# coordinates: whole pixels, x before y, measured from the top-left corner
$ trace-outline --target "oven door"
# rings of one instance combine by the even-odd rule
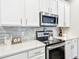
[[[64,45],[66,44],[62,43],[58,43],[60,44],[53,45],[46,47],[46,59],[65,59],[65,54]]]
[[[40,25],[43,26],[57,26],[58,22],[58,16],[56,15],[46,13],[42,13],[41,16],[41,21],[40,19],[41,23]]]

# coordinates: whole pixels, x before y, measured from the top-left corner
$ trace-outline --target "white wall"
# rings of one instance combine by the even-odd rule
[[[73,34],[79,36],[79,0],[72,0],[71,5],[71,27],[69,31]]]

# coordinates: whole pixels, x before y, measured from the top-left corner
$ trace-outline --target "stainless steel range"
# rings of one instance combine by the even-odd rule
[[[36,39],[44,43],[45,45],[46,43],[46,51],[45,49],[46,53],[45,51],[46,55],[46,58],[44,59],[65,59],[65,58],[64,54],[65,56],[64,52],[65,54],[64,50],[65,52],[64,47],[65,44],[64,41],[60,40],[61,39],[56,39],[50,40],[48,39],[49,35],[49,33],[54,33],[51,31],[36,31]]]

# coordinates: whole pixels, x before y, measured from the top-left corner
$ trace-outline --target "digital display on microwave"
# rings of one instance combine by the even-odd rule
[[[42,23],[51,23],[55,24],[56,22],[56,17],[52,17],[43,15],[42,18]]]

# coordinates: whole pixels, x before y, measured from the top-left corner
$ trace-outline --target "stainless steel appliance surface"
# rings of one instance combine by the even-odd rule
[[[64,47],[65,43],[63,42],[66,42],[59,39],[48,40],[49,32],[53,32],[51,31],[36,31],[36,39],[46,44],[46,51],[45,49],[46,53],[45,51],[46,55],[45,53],[46,57],[45,55],[46,58],[44,59],[65,59],[65,55],[64,57],[65,53],[64,55],[65,51],[64,53]]]
[[[46,44],[46,46],[52,45],[64,42],[65,41],[59,40],[61,39],[56,39],[50,40],[48,39],[49,35],[50,32],[52,33],[52,31],[41,31],[36,31],[36,39]]]
[[[48,26],[57,26],[58,24],[58,15],[54,14],[52,14],[45,12],[40,12],[40,26],[45,26],[43,27]]]

